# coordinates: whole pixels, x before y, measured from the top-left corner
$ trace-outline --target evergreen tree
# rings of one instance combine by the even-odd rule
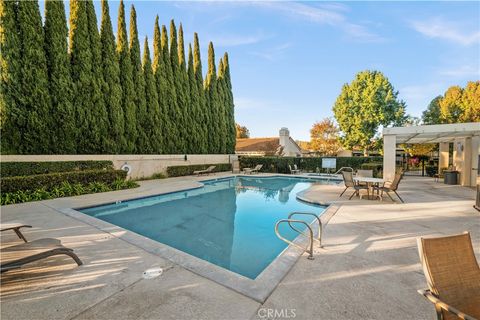
[[[161,81],[160,101],[162,104],[161,110],[164,110],[165,114],[165,123],[169,125],[165,126],[166,132],[164,141],[165,145],[165,152],[168,154],[183,153],[184,150],[179,131],[179,127],[176,121],[179,117],[177,103],[176,93],[171,61],[169,53],[167,29],[163,24],[162,29],[161,38],[162,60],[160,65],[162,69],[160,73]]]
[[[86,11],[88,26],[88,32],[90,44],[90,48],[92,53],[91,74],[91,89],[92,94],[91,98],[92,106],[89,111],[92,120],[91,125],[91,139],[88,140],[86,146],[86,151],[89,153],[95,153],[99,154],[104,153],[110,153],[110,149],[109,147],[112,143],[109,138],[109,120],[102,90],[104,86],[104,82],[101,58],[102,56],[100,38],[98,30],[97,18],[92,0],[88,0],[86,3]]]
[[[148,146],[151,148],[146,151],[155,154],[159,154],[163,153],[162,136],[160,119],[161,119],[158,101],[158,97],[156,84],[154,75],[153,74],[152,65],[150,57],[150,52],[148,44],[148,39],[146,36],[144,44],[143,67],[143,71],[145,79],[145,96],[147,112],[146,122],[144,124],[145,132],[150,142]]]
[[[169,73],[172,89],[173,95],[176,100],[171,106],[170,104],[171,110],[170,116],[177,129],[176,129],[178,136],[177,135],[174,151],[176,153],[186,153],[186,138],[187,134],[186,129],[188,125],[185,121],[184,112],[186,104],[186,93],[184,89],[182,80],[183,76],[179,64],[179,53],[177,39],[177,32],[174,20],[171,20],[170,25],[170,51],[171,73]]]
[[[185,56],[184,37],[182,24],[180,24],[178,32],[178,50],[179,70],[178,74],[180,83],[177,93],[180,91],[182,93],[178,95],[179,99],[179,105],[182,111],[184,126],[183,125],[184,134],[185,152],[189,154],[194,154],[198,153],[198,145],[194,143],[195,127],[196,118],[193,118],[194,110],[191,101],[191,95],[186,63]]]
[[[15,1],[0,0],[0,66],[1,70],[0,75],[0,124],[1,150],[2,154],[17,154],[22,153],[22,137],[26,124],[27,115],[21,105],[21,91],[17,89],[21,79],[21,63],[20,40],[17,17],[17,5]]]
[[[164,64],[162,62],[163,53],[161,41],[161,33],[158,21],[158,16],[157,14],[154,26],[153,46],[154,50],[153,61],[153,69],[156,91],[158,98],[159,118],[153,130],[158,130],[161,134],[157,137],[160,146],[159,151],[161,153],[168,153],[167,137],[169,137],[172,130],[171,124],[168,120],[167,115],[168,111],[168,107],[166,103],[165,97],[167,93],[168,83]]]
[[[145,78],[143,72],[141,60],[140,47],[138,36],[136,12],[134,6],[132,5],[130,13],[130,47],[129,45],[132,70],[132,77],[134,88],[134,104],[136,107],[136,124],[137,136],[136,149],[137,153],[152,153],[148,136],[144,129],[144,127],[148,120],[147,107],[145,97]]]
[[[228,55],[226,52],[223,59],[224,66],[225,96],[226,102],[225,102],[227,113],[227,136],[228,136],[226,152],[231,154],[235,154],[236,136],[236,126],[234,112],[234,103],[230,72],[230,69]]]
[[[190,124],[190,140],[189,138],[190,149],[189,153],[193,153],[197,154],[202,153],[201,145],[203,142],[201,141],[202,137],[201,133],[202,129],[200,104],[200,100],[197,83],[196,83],[192,48],[189,44],[188,59],[188,66],[187,73],[189,92],[189,97],[188,112]]]
[[[227,133],[227,126],[226,122],[227,118],[226,97],[225,93],[226,89],[224,74],[224,67],[223,58],[221,58],[219,62],[217,81],[216,90],[216,107],[217,111],[218,139],[219,143],[217,153],[224,154],[226,153],[227,142],[228,138]]]
[[[198,101],[198,115],[197,122],[199,123],[199,127],[197,131],[198,138],[200,143],[198,146],[198,153],[204,154],[209,152],[208,129],[208,124],[210,120],[210,116],[209,111],[207,105],[204,84],[202,68],[198,35],[197,33],[194,33],[194,55],[193,60],[195,77],[195,81],[197,85]]]
[[[114,35],[109,12],[109,6],[107,0],[102,0],[102,14],[100,35],[102,56],[101,60],[104,80],[103,92],[110,126],[109,131],[109,142],[110,140],[109,151],[112,153],[117,154],[124,150],[126,143],[124,133],[125,121],[122,106],[122,94],[120,82],[120,73]]]
[[[209,115],[209,120],[207,124],[208,153],[218,153],[220,148],[219,133],[218,123],[219,121],[219,117],[217,109],[218,105],[217,96],[217,85],[216,80],[217,76],[216,71],[214,49],[211,41],[208,48],[208,70],[205,82],[206,97],[207,111]]]
[[[22,113],[26,112],[26,125],[23,132],[21,153],[28,154],[46,154],[54,152],[50,131],[50,120],[51,104],[48,85],[48,76],[46,58],[44,47],[44,32],[42,24],[42,20],[37,1],[20,1],[18,4],[18,12],[17,12],[21,51],[21,77],[18,88],[21,93],[20,102],[20,106]]]
[[[57,1],[47,0],[45,3],[45,47],[47,62],[49,81],[49,86],[52,104],[52,112],[49,116],[51,120],[49,128],[51,135],[54,148],[52,151],[59,154],[74,154],[76,150],[75,133],[76,128],[75,117],[75,113],[72,103],[72,82],[71,80],[67,38],[68,34],[64,5],[62,1]]]
[[[135,98],[134,86],[132,78],[132,67],[128,45],[125,17],[125,12],[123,0],[120,1],[118,17],[117,50],[119,58],[120,74],[120,81],[122,88],[122,103],[125,119],[125,127],[126,147],[123,151],[124,153],[131,154],[135,152],[135,147],[137,139],[136,120],[136,108],[134,100]]]
[[[77,148],[76,146],[77,153],[86,153],[85,146],[83,140],[90,136],[89,134],[90,128],[89,110],[91,110],[91,82],[92,72],[91,61],[92,57],[90,47],[88,33],[88,25],[86,13],[86,2],[79,0],[70,1],[70,24],[69,36],[71,71],[71,76],[73,84],[73,90],[74,94],[72,100],[76,115],[76,122],[77,128],[76,132]]]

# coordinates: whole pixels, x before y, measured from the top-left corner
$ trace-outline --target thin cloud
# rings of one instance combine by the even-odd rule
[[[256,34],[252,35],[238,35],[233,34],[213,35],[209,36],[209,39],[217,46],[230,47],[255,44],[271,37],[260,32]]]
[[[287,42],[276,46],[266,51],[255,51],[249,52],[249,54],[262,58],[269,61],[277,61],[282,57],[286,50],[290,48],[293,44],[291,42]]]
[[[350,10],[345,4],[333,5],[321,4],[317,6],[294,2],[273,2],[254,2],[250,4],[271,10],[275,10],[285,15],[295,18],[306,19],[314,23],[327,25],[341,29],[343,31],[354,40],[364,42],[382,42],[386,40],[385,38],[369,30],[366,26],[348,21],[347,16],[342,12]]]
[[[467,65],[463,65],[458,67],[450,69],[440,71],[439,74],[441,75],[458,78],[464,78],[473,77],[477,78],[480,77],[480,66]]]
[[[445,40],[449,41],[466,46],[472,45],[480,42],[480,31],[476,30],[477,31],[469,32],[464,30],[460,30],[460,26],[456,23],[437,17],[427,20],[419,21],[415,21],[411,22],[412,27],[418,32],[430,38],[436,38]]]

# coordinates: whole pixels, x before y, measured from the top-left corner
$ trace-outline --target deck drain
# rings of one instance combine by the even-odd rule
[[[156,267],[145,270],[141,276],[145,279],[151,279],[155,278],[159,276],[163,273],[163,269],[160,267]]]

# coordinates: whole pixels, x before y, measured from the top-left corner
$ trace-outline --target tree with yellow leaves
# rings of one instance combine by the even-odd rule
[[[326,118],[321,121],[314,123],[310,132],[311,136],[311,140],[309,145],[310,149],[318,152],[324,155],[333,156],[341,149],[341,145],[339,139],[339,129],[331,119]]]

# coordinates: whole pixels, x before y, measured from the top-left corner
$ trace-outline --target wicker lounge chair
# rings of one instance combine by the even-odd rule
[[[51,256],[64,254],[72,257],[79,266],[82,265],[82,261],[78,257],[73,251],[73,250],[62,245],[60,240],[51,238],[44,238],[21,244],[7,247],[0,250],[0,257],[1,263],[0,272],[2,273],[12,269],[19,268],[26,264],[40,260]]]
[[[465,233],[451,236],[432,238],[419,238],[417,241],[420,258],[428,286],[428,290],[418,290],[418,292],[434,304],[438,320],[463,319],[471,320],[480,319],[480,269],[473,250],[470,234],[466,231]]]
[[[260,164],[258,165],[256,165],[255,168],[251,169],[252,168],[244,168],[243,171],[245,174],[249,174],[258,173],[260,169],[264,166]]]
[[[389,193],[390,192],[394,192],[395,194],[402,203],[404,203],[403,199],[401,198],[397,192],[398,186],[403,176],[403,174],[401,173],[397,173],[392,183],[387,182],[382,186],[374,186],[373,189],[381,192],[380,195],[380,200],[383,200],[383,193],[385,192],[394,203],[394,200]]]
[[[17,235],[17,236],[25,242],[28,242],[24,235],[21,233],[20,229],[23,228],[30,228],[33,226],[25,224],[22,222],[17,221],[13,222],[12,220],[12,222],[0,224],[0,231],[2,231],[13,230]]]
[[[208,174],[213,172],[213,170],[217,167],[215,166],[209,166],[207,169],[195,171],[193,173],[197,175]]]
[[[356,191],[350,196],[349,200],[355,195],[359,195],[359,191],[363,189],[368,191],[368,187],[363,185],[356,184],[353,179],[353,175],[352,172],[342,171],[343,181],[344,179],[345,188],[339,197],[341,197],[345,192],[348,188],[352,188]]]

